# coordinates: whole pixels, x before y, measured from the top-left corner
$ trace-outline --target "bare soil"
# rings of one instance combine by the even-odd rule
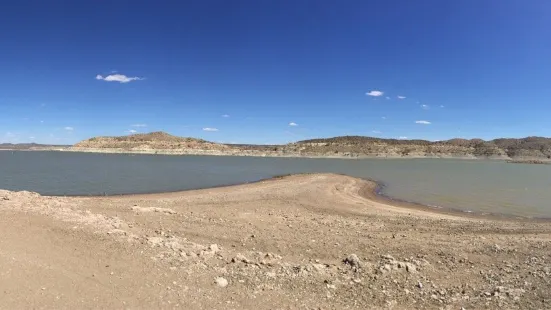
[[[195,309],[513,309],[551,309],[551,225],[544,221],[464,217],[460,215],[398,205],[373,196],[374,183],[333,173],[289,176],[246,185],[174,193],[112,197],[44,197],[34,193],[0,191],[0,308],[11,309],[27,308],[48,309],[122,308],[135,309],[172,308]]]

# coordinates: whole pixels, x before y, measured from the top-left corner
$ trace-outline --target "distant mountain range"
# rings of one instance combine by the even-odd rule
[[[27,143],[14,144],[10,143],[0,143],[0,150],[27,150],[40,149],[61,148],[66,148],[71,147],[68,145],[47,145],[45,144]]]
[[[162,132],[155,132],[147,134],[138,134],[116,137],[98,137],[85,140],[74,145],[70,150],[77,151],[118,153],[193,154],[226,155],[257,156],[344,157],[406,157],[471,158],[526,159],[551,160],[551,138],[537,137],[530,137],[519,139],[497,139],[489,141],[478,139],[454,139],[442,141],[384,139],[360,136],[344,136],[338,137],[306,140],[283,145],[220,144],[199,139],[178,137]]]

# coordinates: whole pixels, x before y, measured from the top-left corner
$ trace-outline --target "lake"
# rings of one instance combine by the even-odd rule
[[[0,189],[33,191],[46,195],[104,195],[163,192],[203,188],[249,182],[284,174],[311,172],[333,172],[377,181],[384,185],[383,194],[397,199],[419,203],[435,207],[458,209],[465,211],[532,217],[551,217],[551,165],[510,164],[500,161],[486,161],[439,159],[328,159],[232,157],[218,156],[178,156],[103,154],[59,152],[22,152],[0,151]]]

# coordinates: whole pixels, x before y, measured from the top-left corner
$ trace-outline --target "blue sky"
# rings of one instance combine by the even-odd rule
[[[2,2],[0,19],[0,142],[71,143],[97,135],[114,135],[162,130],[176,135],[199,137],[214,141],[242,143],[281,143],[309,138],[343,135],[363,135],[393,138],[403,137],[436,140],[458,137],[490,139],[496,137],[551,136],[551,1],[473,0],[454,1],[424,0],[262,1],[258,0],[146,1],[23,1]]]

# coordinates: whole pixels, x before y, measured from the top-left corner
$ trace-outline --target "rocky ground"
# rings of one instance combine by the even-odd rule
[[[177,193],[94,198],[43,197],[33,193],[0,191],[0,308],[104,308],[277,309],[480,309],[551,308],[551,225],[543,221],[465,217],[457,214],[435,213],[427,210],[389,203],[371,195],[373,184],[363,180],[332,174],[290,176],[246,185]]]

